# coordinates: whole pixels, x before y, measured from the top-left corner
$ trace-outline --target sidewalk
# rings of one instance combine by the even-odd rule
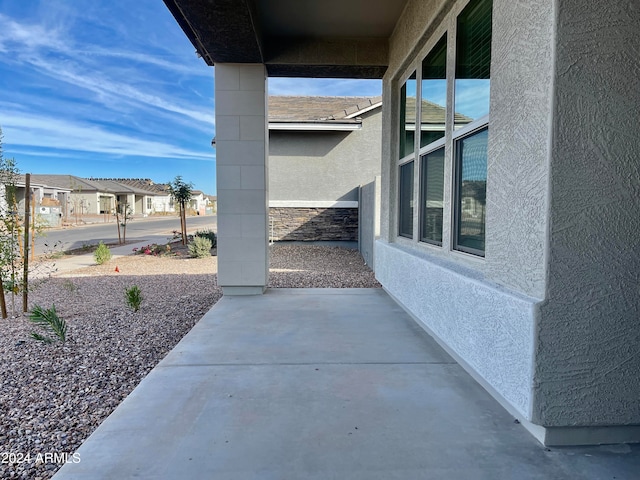
[[[263,296],[223,297],[78,449],[80,463],[68,463],[53,477],[57,480],[84,479],[203,479],[244,480],[259,479],[368,480],[417,479],[448,480],[637,479],[640,468],[640,446],[623,445],[582,448],[545,449],[418,326],[382,289],[271,289]]]
[[[55,271],[54,276],[90,266],[97,265],[93,253],[78,255],[67,255],[54,261],[55,265]],[[133,254],[133,249],[143,247],[153,243],[162,244],[168,243],[171,239],[166,235],[149,235],[144,238],[134,243],[130,243],[121,246],[109,247],[112,254],[112,258],[116,258]],[[39,278],[46,275],[44,273],[40,274],[37,272],[31,275],[32,278]]]
[[[48,228],[53,230],[74,228],[81,228],[86,226],[99,225],[108,225],[110,224],[116,227],[116,220],[114,216],[94,215],[85,214],[77,220],[71,215],[68,220],[59,226],[49,227]],[[131,222],[135,221],[136,223],[144,221],[150,221],[167,218],[174,218],[178,219],[179,217],[177,213],[162,215],[135,215],[130,218]],[[191,216],[187,216],[188,219]]]

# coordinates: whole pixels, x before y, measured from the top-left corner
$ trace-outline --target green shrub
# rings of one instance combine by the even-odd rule
[[[134,246],[133,251],[136,254],[144,255],[163,256],[170,256],[172,253],[170,244],[160,245],[154,243],[139,248]]]
[[[47,333],[56,337],[62,342],[66,342],[66,333],[67,329],[66,322],[58,316],[54,305],[49,309],[45,309],[35,304],[29,315],[30,321],[42,329]],[[31,336],[35,339],[47,343],[51,343],[55,340],[49,336],[42,335],[32,331]]]
[[[217,237],[214,231],[212,230],[206,229],[208,230],[200,230],[196,231],[195,236],[196,237],[200,237],[209,239],[211,242],[212,248],[215,248],[217,244]]]
[[[199,236],[195,236],[193,240],[188,246],[189,253],[191,257],[198,258],[205,258],[211,256],[212,241],[207,238]]]
[[[101,265],[107,262],[111,259],[111,253],[109,248],[101,241],[98,246],[94,252],[94,258],[97,264]]]
[[[140,308],[143,297],[142,296],[141,291],[136,284],[125,291],[125,295],[127,304],[134,312],[137,312]]]

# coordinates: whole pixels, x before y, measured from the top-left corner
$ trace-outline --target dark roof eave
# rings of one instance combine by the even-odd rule
[[[196,49],[197,54],[210,66],[214,66],[213,60],[208,52],[198,37],[191,25],[187,20],[181,9],[175,2],[175,0],[163,0],[166,6],[189,40]]]

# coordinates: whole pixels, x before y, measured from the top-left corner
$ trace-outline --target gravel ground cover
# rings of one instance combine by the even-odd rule
[[[48,345],[30,339],[30,332],[38,330],[23,316],[0,321],[0,365],[2,380],[0,395],[0,478],[46,479],[51,477],[65,461],[74,461],[73,452],[219,299],[223,294],[216,284],[217,258],[194,259],[132,255],[112,260],[106,264],[59,275],[42,282],[30,295],[30,303],[49,308],[53,303],[68,327],[67,342]],[[273,245],[271,249],[270,287],[380,287],[356,250],[307,245]],[[141,289],[143,297],[141,309],[135,313],[126,305],[124,291],[135,284]],[[20,312],[21,304],[16,300],[16,307]]]

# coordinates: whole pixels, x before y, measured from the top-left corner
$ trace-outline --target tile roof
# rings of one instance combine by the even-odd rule
[[[421,114],[423,124],[444,124],[446,111],[443,106],[423,99]],[[416,99],[415,97],[407,97],[406,104],[406,121],[411,124],[415,123]],[[473,119],[462,114],[455,112],[455,124],[464,124],[472,122]]]
[[[357,118],[348,118],[362,111],[374,107],[381,103],[381,97],[339,97],[317,96],[269,96],[269,122],[321,122],[360,123]]]
[[[157,193],[147,188],[141,188],[137,186],[126,183],[126,179],[98,178],[91,178],[90,180],[99,185],[102,189],[104,191],[121,194],[129,194],[154,195]]]
[[[145,179],[120,179],[92,178],[88,179],[72,175],[60,174],[31,174],[31,182],[34,184],[44,185],[55,188],[68,189],[75,191],[92,192],[101,192],[115,194],[161,195],[166,194],[167,186],[163,184],[154,184],[151,180]],[[24,176],[21,176],[21,180],[24,184]]]
[[[152,192],[159,195],[167,194],[169,188],[168,184],[156,183],[150,179],[132,178],[112,178],[103,180],[112,180],[124,185],[149,192]]]
[[[99,185],[90,180],[72,175],[62,174],[31,174],[31,181],[34,183],[46,185],[52,187],[75,190],[80,189],[83,191],[100,191],[101,189]]]

